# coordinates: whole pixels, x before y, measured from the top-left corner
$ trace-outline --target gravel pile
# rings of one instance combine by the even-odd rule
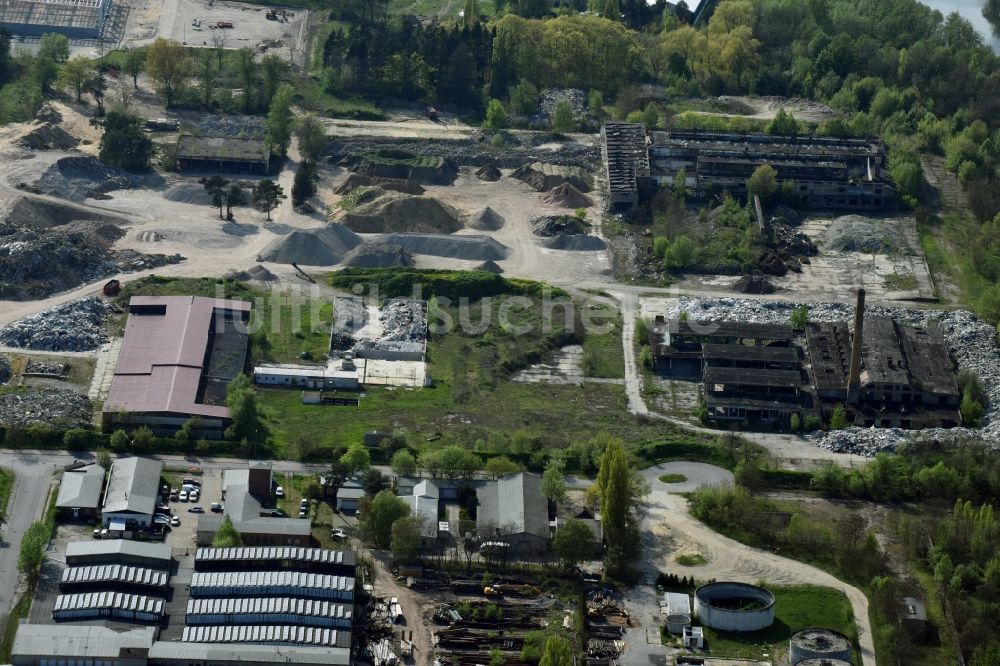
[[[487,231],[495,231],[501,229],[505,222],[504,218],[490,207],[486,207],[472,215],[467,225],[473,229]]]
[[[206,191],[202,185],[194,183],[179,183],[169,188],[163,192],[163,198],[171,202],[184,203],[196,205],[212,205],[212,196]]]
[[[399,266],[413,266],[412,256],[403,247],[397,244],[382,242],[370,242],[354,248],[345,258],[344,262],[347,266],[367,268],[383,268]]]
[[[574,116],[585,129],[592,129],[597,123],[590,113],[588,106],[587,94],[581,89],[566,89],[550,88],[542,91],[539,103],[539,113],[530,117],[529,122],[535,127],[546,127],[550,126],[552,114],[558,102],[562,100],[568,100],[573,110]]]
[[[232,137],[261,140],[265,138],[266,128],[265,117],[255,116],[227,115],[208,115],[198,125],[201,134],[205,136],[220,137]]]
[[[491,260],[490,261],[486,261],[479,265],[475,267],[475,270],[497,274],[503,274],[503,269],[495,262]]]
[[[357,233],[452,233],[464,227],[461,212],[431,197],[422,197],[393,192],[387,192],[373,200],[362,204],[344,213],[339,221],[348,228]]]
[[[333,317],[334,315],[333,329],[338,333],[348,335],[366,326],[368,321],[368,311],[363,302],[360,298],[342,297],[337,297],[334,302]]]
[[[8,355],[0,353],[0,384],[4,384],[9,381],[12,375],[12,368],[10,359]]]
[[[50,389],[29,388],[0,395],[0,423],[9,427],[25,428],[33,424],[40,424],[52,427],[67,428],[87,427],[92,425],[92,407],[88,398],[68,389]]]
[[[283,237],[277,239],[261,256],[262,261],[285,264],[294,263],[309,266],[330,266],[341,262],[347,253],[364,242],[359,236],[340,224],[332,224],[318,229],[304,230],[296,230]]]
[[[868,305],[865,316],[885,316],[919,327],[925,326],[933,320],[938,322],[950,355],[954,358],[960,370],[969,370],[981,379],[988,398],[982,429],[970,430],[964,428],[911,431],[892,429],[866,429],[853,427],[843,431],[826,433],[815,437],[816,444],[832,450],[868,455],[893,450],[902,442],[915,436],[917,432],[948,441],[973,434],[1000,446],[1000,346],[997,342],[995,327],[981,321],[966,310],[947,311],[935,310],[895,309]],[[674,318],[684,311],[694,321],[740,321],[754,323],[787,323],[795,303],[729,298],[707,299],[683,297],[673,302],[666,314]],[[809,304],[809,321],[852,321],[854,314],[854,306],[840,303]]]
[[[543,241],[543,245],[550,249],[554,249],[572,251],[595,251],[604,250],[607,246],[606,242],[602,239],[596,236],[583,234],[568,234],[551,237]]]
[[[501,171],[492,163],[481,167],[475,171],[475,175],[481,180],[489,182],[495,182],[501,179],[502,175]]]
[[[25,374],[40,374],[61,376],[67,367],[63,364],[58,364],[35,362],[29,362],[25,370]]]
[[[239,281],[257,281],[266,283],[275,281],[278,279],[276,275],[262,265],[257,264],[246,270],[234,273],[229,277]]]
[[[564,183],[550,190],[542,199],[548,203],[556,205],[565,208],[576,209],[589,207],[593,205],[593,201],[588,197],[582,193],[570,183]]]
[[[378,187],[384,190],[389,190],[416,195],[424,194],[426,190],[419,183],[405,179],[391,178],[352,173],[339,187],[334,190],[334,194],[345,195],[360,187]]]
[[[547,163],[532,163],[518,168],[511,173],[511,177],[520,180],[539,192],[547,192],[568,184],[573,186],[578,192],[590,192],[593,188],[593,182],[589,174],[579,169],[555,165]]]
[[[492,133],[480,133],[471,138],[462,140],[377,137],[339,137],[327,147],[331,154],[330,163],[339,164],[346,158],[364,153],[392,150],[418,152],[422,155],[443,157],[454,161],[456,165],[502,169],[515,169],[523,165],[541,161],[551,164],[576,167],[592,170],[600,165],[600,149],[597,143],[587,146],[574,142],[566,142],[557,150],[541,149],[537,146],[553,138],[535,134],[530,140],[523,140],[510,133],[507,144],[499,155],[493,155],[488,149],[492,137]],[[496,172],[496,180],[501,176]]]
[[[882,220],[855,215],[846,215],[834,219],[823,235],[823,245],[829,250],[875,254],[892,254],[902,250],[895,227]]]
[[[456,235],[424,234],[391,234],[380,238],[382,242],[390,243],[401,247],[411,254],[418,254],[464,260],[475,260],[480,261],[505,259],[509,253],[509,248],[489,236],[468,234]]]
[[[103,325],[109,311],[106,302],[96,297],[88,297],[60,305],[12,323],[0,329],[0,345],[42,351],[69,351],[74,352],[96,350],[108,340]]]
[[[60,159],[42,174],[35,186],[43,193],[74,201],[82,201],[87,198],[108,199],[107,193],[115,190],[136,188],[142,184],[142,178],[106,164],[91,156],[73,156]]]

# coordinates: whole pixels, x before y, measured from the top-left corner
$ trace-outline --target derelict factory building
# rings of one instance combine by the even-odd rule
[[[99,39],[111,4],[111,0],[0,0],[0,27],[16,35],[36,37],[46,33],[59,33],[71,39]]]

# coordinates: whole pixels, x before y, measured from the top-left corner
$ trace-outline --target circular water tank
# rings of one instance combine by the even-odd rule
[[[684,627],[691,625],[691,618],[689,614],[685,613],[675,613],[666,615],[666,623],[669,634],[681,634]]]
[[[842,662],[850,662],[853,650],[851,642],[846,636],[832,630],[812,628],[797,632],[791,637],[789,655],[792,666],[798,666],[818,659],[821,662],[835,660]]]
[[[717,582],[704,585],[695,590],[695,609],[701,624],[716,629],[726,631],[755,631],[769,627],[774,621],[774,595],[765,588],[744,583],[732,582]]]

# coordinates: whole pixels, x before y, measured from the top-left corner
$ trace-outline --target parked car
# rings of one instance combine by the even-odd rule
[[[301,519],[307,518],[308,516],[308,509],[309,508],[305,507],[300,508],[300,509],[298,517]]]
[[[347,539],[347,534],[343,530],[338,528],[331,531],[331,538],[337,540]]]
[[[224,511],[224,507],[221,503],[213,502],[210,507],[211,512],[220,513]]]
[[[189,492],[189,501],[193,502],[197,502],[200,498],[200,494],[198,490],[194,490]]]
[[[188,500],[188,492],[184,490],[182,490],[179,494],[178,499],[182,502],[187,502]]]
[[[270,517],[286,517],[287,515],[283,510],[278,508],[270,509]]]
[[[178,501],[179,497],[179,494],[177,489],[171,489],[170,492],[169,499],[172,501]]]
[[[101,539],[102,535],[101,534],[102,530],[98,529],[94,529],[96,530],[93,530],[93,538],[97,539]]]
[[[188,512],[192,513],[196,513],[200,514],[205,512],[203,508],[199,506],[191,506],[193,507],[189,507]]]
[[[153,522],[156,524],[165,525],[169,524],[171,519],[167,516],[162,514],[155,514],[153,517]]]
[[[280,498],[285,496],[285,494],[282,486],[277,486],[276,490],[275,491],[275,496]]]
[[[307,508],[309,505],[309,500],[305,498],[302,498],[300,502],[300,508]]]
[[[187,485],[196,486],[200,487],[201,483],[197,480],[192,478],[184,478],[182,481],[182,485]]]
[[[180,526],[180,520],[178,516],[172,516],[170,520],[170,524],[173,528],[174,527]]]
[[[155,512],[161,514],[169,514],[173,511],[170,506],[166,504],[160,504],[156,506]]]

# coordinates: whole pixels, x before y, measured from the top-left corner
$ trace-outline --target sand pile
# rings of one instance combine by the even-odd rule
[[[229,277],[239,281],[247,281],[272,282],[278,279],[276,275],[265,267],[258,264],[246,270],[234,273]]]
[[[497,263],[491,260],[488,260],[479,265],[475,267],[475,270],[497,274],[502,274],[503,270]]]
[[[297,230],[279,239],[261,254],[261,261],[286,264],[294,263],[309,266],[330,266],[341,262],[348,253],[363,242],[361,238],[345,227],[338,224],[332,224],[322,228],[307,230]]]
[[[568,234],[547,238],[543,243],[544,246],[551,249],[574,251],[596,251],[606,249],[606,243],[600,238],[596,236],[579,234]]]
[[[333,193],[341,195],[347,194],[360,187],[371,187],[376,186],[383,189],[416,195],[424,194],[426,190],[418,183],[409,180],[374,176],[352,173]]]
[[[501,171],[495,166],[491,164],[488,164],[475,171],[475,175],[481,180],[489,182],[495,182],[501,179],[502,175]]]
[[[593,188],[592,178],[581,169],[538,163],[533,163],[519,168],[512,172],[511,176],[525,183],[539,192],[548,191],[567,183],[572,184],[579,192],[590,192]]]
[[[346,256],[344,262],[347,266],[363,268],[382,268],[400,266],[413,266],[412,257],[403,247],[397,244],[382,242],[371,242],[358,246]]]
[[[543,198],[544,202],[571,209],[587,208],[593,205],[593,201],[570,183],[564,183],[549,191]]]
[[[506,259],[510,250],[501,243],[490,237],[481,235],[408,234],[400,233],[383,236],[380,241],[401,246],[411,254],[419,254],[465,260],[476,260],[480,261]]]
[[[394,192],[387,192],[376,199],[362,204],[341,214],[340,222],[353,231],[360,233],[453,233],[463,227],[462,217],[459,211],[432,198],[425,198]]]
[[[179,183],[166,190],[163,194],[163,198],[171,202],[184,203],[198,205],[212,205],[212,197],[204,188],[201,184],[193,183]]]
[[[486,207],[473,215],[469,221],[468,226],[473,229],[485,231],[495,231],[501,229],[505,222],[502,216],[501,216],[490,207]]]

